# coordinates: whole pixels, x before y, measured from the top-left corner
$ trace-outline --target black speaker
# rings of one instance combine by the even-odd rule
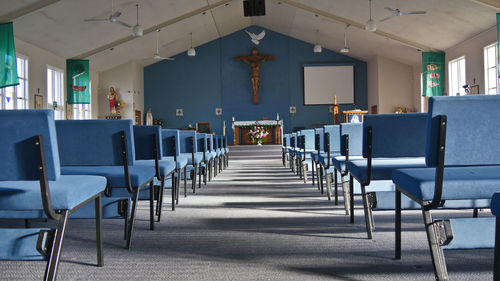
[[[265,14],[265,0],[245,0],[243,1],[244,11],[244,15],[245,17],[258,16],[264,16]]]

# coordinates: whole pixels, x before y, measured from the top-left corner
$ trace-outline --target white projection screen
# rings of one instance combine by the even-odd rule
[[[333,97],[337,95],[337,104],[354,104],[354,65],[304,65],[304,105],[318,105],[333,104]]]

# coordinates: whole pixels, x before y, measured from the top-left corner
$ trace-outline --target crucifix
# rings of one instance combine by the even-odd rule
[[[273,60],[275,56],[269,55],[257,55],[257,50],[254,46],[252,49],[252,55],[248,56],[239,56],[235,57],[235,61],[242,61],[246,63],[251,67],[252,71],[251,76],[251,80],[253,88],[253,103],[256,104],[258,103],[258,89],[260,85],[259,69],[262,63],[267,60]]]

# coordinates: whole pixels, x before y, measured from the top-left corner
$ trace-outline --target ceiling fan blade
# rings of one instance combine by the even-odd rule
[[[176,60],[174,59],[176,58],[167,57],[162,59],[172,61]]]
[[[406,15],[414,15],[421,14],[425,14],[428,12],[426,11],[409,11],[407,12],[401,12],[401,14]]]
[[[132,26],[128,24],[118,20],[115,20],[117,21],[113,21],[118,24],[119,24],[128,28],[131,28]]]
[[[388,7],[385,7],[384,9],[391,12],[396,12],[396,10]]]
[[[111,18],[109,19],[114,19],[118,18],[121,14],[121,12],[117,11],[109,17]]]
[[[383,22],[395,16],[394,14],[391,15],[379,21],[382,22]]]
[[[109,21],[109,19],[84,19],[85,22],[89,22],[100,21]]]

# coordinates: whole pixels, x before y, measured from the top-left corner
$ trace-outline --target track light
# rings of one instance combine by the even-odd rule
[[[369,13],[370,17],[365,26],[365,30],[372,32],[376,31],[376,24],[374,20],[372,18],[372,6],[371,4],[372,0],[369,0]]]
[[[321,53],[322,51],[322,47],[318,42],[318,37],[319,31],[317,28],[316,33],[316,42],[314,46],[313,51],[315,53]]]
[[[344,30],[344,47],[339,51],[342,53],[348,53],[350,50],[347,44],[346,33],[347,29],[349,28],[350,24],[347,24]]]
[[[191,41],[190,47],[187,52],[187,55],[192,57],[196,56],[196,51],[192,46],[192,31],[190,34],[190,43]]]

